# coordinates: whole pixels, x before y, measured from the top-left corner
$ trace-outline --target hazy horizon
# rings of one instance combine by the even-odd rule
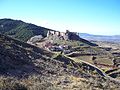
[[[48,28],[61,31],[65,31],[67,29],[74,32],[75,31],[76,32],[87,33],[97,35],[120,35],[120,4],[119,6],[120,1],[118,0],[58,0],[14,0],[1,0],[0,3],[0,9],[1,13],[0,18],[8,18],[20,20],[24,21],[28,23],[31,23]]]

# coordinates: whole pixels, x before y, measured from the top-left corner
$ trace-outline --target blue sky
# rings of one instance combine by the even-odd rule
[[[94,34],[101,35],[120,35],[120,0],[0,0],[0,18],[10,18],[20,20],[38,25],[61,31],[66,31],[64,30],[69,29],[70,31],[74,31],[78,32]]]

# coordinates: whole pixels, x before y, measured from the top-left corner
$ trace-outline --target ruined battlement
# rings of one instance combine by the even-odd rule
[[[53,31],[48,31],[47,36],[47,37],[51,35],[62,36],[66,35],[65,34],[65,32]]]
[[[47,36],[47,37],[52,36],[56,36],[61,38],[65,40],[78,40],[79,38],[79,36],[77,32],[71,32],[68,30],[65,31],[67,32],[54,31],[48,31]]]

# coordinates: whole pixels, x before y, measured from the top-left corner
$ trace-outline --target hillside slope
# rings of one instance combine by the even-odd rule
[[[48,30],[51,30],[43,27],[42,27],[34,25],[35,24],[26,23],[20,20],[6,19],[0,19],[0,33],[11,36],[18,39],[23,41],[27,41],[30,37],[32,37],[36,35],[41,35],[45,37],[47,33]]]
[[[51,29],[50,29],[39,26],[37,26],[33,24],[24,22],[20,20],[6,19],[0,19],[0,33],[6,35],[8,35],[9,36],[25,42],[29,40],[30,38],[35,36],[38,35],[43,35],[41,36],[45,37],[47,36],[47,32],[50,31],[56,31]],[[84,39],[79,37],[80,36],[76,36],[74,33],[70,33],[71,35],[70,39],[73,40],[77,38],[77,40],[81,41],[82,43],[94,46],[96,46],[96,44],[90,42]]]
[[[68,65],[67,63],[63,63],[64,61],[65,60],[60,61],[59,58],[54,59],[52,58],[53,54],[52,53],[28,44],[11,38],[0,34],[0,89],[3,90],[78,90],[83,89],[81,90],[96,89],[114,89],[116,90],[120,88],[118,84],[111,81],[106,78],[102,77],[97,74],[93,74],[87,71],[87,69],[82,69],[80,64],[75,63],[75,62],[65,58],[64,59],[68,61]]]

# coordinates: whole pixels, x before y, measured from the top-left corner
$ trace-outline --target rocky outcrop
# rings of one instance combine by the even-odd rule
[[[43,39],[43,36],[41,35],[37,35],[35,36],[31,38],[29,38],[31,39],[26,42],[28,43],[32,43],[30,42],[34,43],[39,42]]]
[[[66,30],[66,32],[52,31],[48,31],[47,35],[48,39],[50,36],[54,41],[54,39],[57,40],[67,40],[65,41],[71,40],[78,41],[82,42],[91,46],[97,46],[97,45],[86,40],[80,37],[79,36],[77,33],[78,32],[71,32],[68,30]]]
[[[68,40],[74,40],[79,41],[80,39],[80,38],[77,34],[76,32],[71,32],[67,30],[66,29],[66,33],[65,34]]]

